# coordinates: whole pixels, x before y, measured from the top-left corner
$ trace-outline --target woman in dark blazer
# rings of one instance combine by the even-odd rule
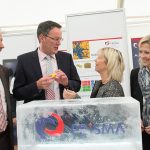
[[[150,148],[150,35],[147,35],[140,40],[139,45],[139,54],[140,68],[133,69],[131,72],[130,80],[131,82],[131,96],[136,99],[140,102],[141,111],[141,115],[142,121],[141,120],[142,136],[143,146],[143,150],[149,150]]]
[[[130,82],[131,92],[131,96],[136,99],[140,102],[140,108],[141,114],[142,116],[143,104],[143,98],[142,94],[138,81],[138,73],[140,68],[136,68],[132,70],[130,76]]]
[[[130,78],[131,92],[131,96],[140,102],[141,117],[142,119],[143,104],[143,97],[138,81],[138,73],[140,68],[136,68],[132,70],[131,73]],[[144,129],[143,124],[142,127],[142,136],[143,150],[149,150],[150,146],[150,135],[145,132]]]
[[[96,64],[95,69],[100,75],[100,79],[102,80],[97,80],[95,83],[90,97],[92,98],[105,97],[119,97],[124,96],[123,88],[122,87],[120,83],[122,80],[123,73],[124,69],[124,63],[123,58],[121,52],[113,48],[107,47],[106,47],[99,50],[98,53],[97,59],[95,61]],[[64,90],[64,91],[63,95],[65,99],[79,98],[79,97],[74,91],[68,90]]]

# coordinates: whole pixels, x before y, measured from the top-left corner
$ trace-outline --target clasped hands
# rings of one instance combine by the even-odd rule
[[[68,84],[68,78],[64,72],[59,69],[60,70],[55,71],[53,74],[44,76],[41,78],[36,82],[38,89],[48,89],[51,83],[55,81],[58,82],[58,83],[64,85],[62,86],[67,86]]]
[[[146,127],[144,127],[143,122],[141,119],[141,127],[142,133],[144,131],[148,134],[150,134],[150,125]]]

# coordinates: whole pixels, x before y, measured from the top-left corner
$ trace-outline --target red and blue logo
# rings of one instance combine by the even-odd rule
[[[36,131],[40,137],[40,139],[47,139],[48,135],[49,137],[54,136],[61,136],[64,131],[64,123],[62,119],[58,114],[54,113],[49,113],[47,117],[41,117],[36,120],[38,121],[35,121],[35,127]]]

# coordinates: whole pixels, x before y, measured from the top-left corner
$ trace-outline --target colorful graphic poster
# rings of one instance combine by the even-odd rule
[[[100,80],[100,77],[98,76],[90,76],[88,77],[81,77],[81,87],[79,93],[78,93],[81,97],[82,98],[89,98],[91,94],[92,90],[94,86],[95,80]]]
[[[112,47],[117,49],[121,51],[123,51],[123,46],[122,48],[123,43],[122,42],[122,38],[120,37],[116,37],[114,38],[96,39],[86,40],[78,41],[74,41],[72,42],[73,54],[74,62],[80,76],[99,76],[99,75],[95,70],[95,58],[96,60],[98,50],[104,47]]]
[[[135,68],[139,67],[139,55],[138,42],[139,42],[141,38],[131,38],[132,54],[133,66],[133,68]]]
[[[89,41],[74,41],[73,44],[73,56],[74,60],[81,59],[89,59],[90,58],[90,54]]]
[[[81,87],[80,92],[91,92],[95,82],[95,80],[84,80],[82,81],[81,82]]]

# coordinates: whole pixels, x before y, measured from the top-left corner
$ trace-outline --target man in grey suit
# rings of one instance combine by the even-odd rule
[[[11,105],[9,89],[9,71],[1,65],[0,66],[0,150],[13,150],[13,131],[12,120],[11,109]],[[4,47],[4,46],[2,42],[3,40],[2,35],[0,30],[0,52]]]
[[[63,96],[62,96],[64,88],[65,88],[76,91],[77,93],[80,89],[80,86],[81,82],[75,66],[73,62],[72,56],[69,53],[58,51],[58,49],[60,45],[62,40],[62,36],[61,25],[55,22],[51,21],[47,21],[40,23],[37,30],[37,35],[39,42],[39,47],[34,51],[18,56],[17,60],[18,60],[15,77],[13,92],[15,98],[19,100],[24,100],[25,103],[34,100],[40,100],[49,99],[47,95],[49,94],[53,95],[52,100],[57,99],[63,99]],[[48,66],[53,69],[54,75],[55,76],[51,76],[47,74],[47,59],[50,59],[51,63],[52,64]],[[54,87],[52,88],[49,91],[49,87]]]

